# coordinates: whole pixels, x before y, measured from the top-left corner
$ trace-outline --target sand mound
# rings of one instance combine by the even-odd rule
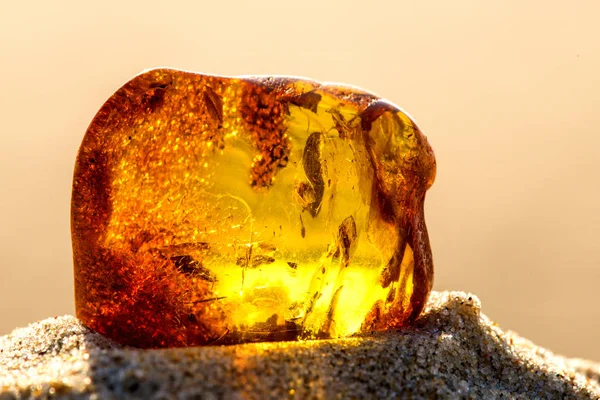
[[[267,343],[214,347],[156,350],[141,350],[122,347],[82,326],[73,316],[52,318],[29,325],[0,338],[0,399],[53,396],[75,398],[101,398],[122,397],[170,399],[175,398],[371,398],[579,398],[583,399],[600,398],[600,364],[568,359],[554,354],[511,332],[503,331],[480,312],[480,301],[474,296],[460,292],[434,292],[424,315],[414,327],[400,332],[379,333],[366,337],[318,341]]]

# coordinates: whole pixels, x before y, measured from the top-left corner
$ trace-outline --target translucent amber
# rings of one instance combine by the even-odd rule
[[[402,327],[418,317],[432,287],[433,264],[423,211],[425,193],[435,178],[435,157],[425,137],[410,118],[395,105],[357,88],[286,77],[220,77],[159,68],[141,74],[124,85],[100,109],[87,131],[78,154],[73,182],[72,221],[77,316],[87,325],[121,343],[145,348],[347,336],[356,332]]]

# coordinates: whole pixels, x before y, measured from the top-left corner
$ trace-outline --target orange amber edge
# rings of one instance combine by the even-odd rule
[[[88,127],[76,161],[72,198],[72,230],[77,315],[86,325],[120,343],[143,348],[173,347],[261,341],[340,337],[360,332],[397,328],[411,324],[423,310],[433,283],[433,262],[424,216],[425,192],[434,182],[436,165],[432,149],[412,119],[395,105],[357,88],[286,77],[221,77],[168,69],[152,69],[133,78],[107,100]]]

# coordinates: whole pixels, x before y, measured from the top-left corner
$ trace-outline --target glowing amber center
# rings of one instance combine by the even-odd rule
[[[84,323],[118,341],[140,347],[180,346],[251,341],[345,336],[360,331],[402,326],[419,316],[432,285],[433,265],[423,214],[424,191],[434,182],[435,160],[429,144],[411,119],[397,107],[361,90],[290,78],[226,78],[162,69],[140,74],[117,91],[103,106],[88,129],[79,152],[73,186],[72,218],[77,314]]]

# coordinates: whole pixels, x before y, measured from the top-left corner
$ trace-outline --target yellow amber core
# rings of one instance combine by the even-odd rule
[[[77,315],[85,324],[119,342],[139,347],[162,347],[346,336],[357,332],[401,327],[418,317],[431,289],[433,278],[432,258],[423,213],[424,196],[435,177],[435,159],[428,142],[412,120],[396,106],[356,88],[281,77],[220,77],[159,68],[138,75],[118,90],[102,107],[88,129],[78,155],[73,185],[72,220]]]

